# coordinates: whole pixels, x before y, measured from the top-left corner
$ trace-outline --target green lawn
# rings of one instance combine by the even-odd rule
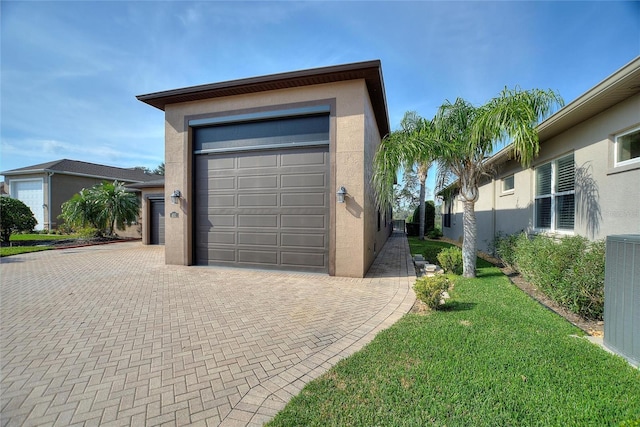
[[[47,250],[51,249],[51,246],[16,246],[12,247],[0,247],[0,257],[3,257],[20,254],[34,252]]]
[[[639,425],[629,421],[640,421],[640,371],[579,336],[582,332],[560,317],[541,306],[509,282],[499,269],[479,260],[479,278],[458,280],[444,309],[422,315],[408,314],[390,328],[382,332],[363,350],[339,363],[325,375],[309,384],[267,425],[272,426],[530,426],[580,426]],[[417,242],[429,250],[433,246],[447,246],[441,242]]]
[[[31,234],[12,234],[10,237],[10,241],[34,241],[57,240],[61,240],[73,238],[76,236],[69,235],[47,234],[41,234],[33,233]]]
[[[27,234],[12,234],[10,237],[10,242],[49,241],[63,240],[77,237],[72,235],[42,234],[34,233]],[[41,251],[51,249],[51,246],[15,246],[11,247],[0,247],[0,257],[3,257],[20,254]]]

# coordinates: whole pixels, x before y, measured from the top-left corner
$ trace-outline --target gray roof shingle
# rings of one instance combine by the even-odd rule
[[[132,183],[138,183],[162,179],[162,175],[149,174],[140,169],[115,167],[80,161],[64,159],[54,161],[1,172],[0,175],[8,176],[15,175],[21,175],[31,173],[48,172],[95,177],[111,180],[117,180]]]

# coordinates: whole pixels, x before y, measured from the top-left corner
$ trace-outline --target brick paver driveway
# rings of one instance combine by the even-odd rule
[[[366,279],[335,278],[323,275],[164,265],[163,247],[143,246],[139,242],[50,251],[3,258],[0,266],[1,328],[0,418],[3,425],[260,425],[271,417],[309,381],[325,372],[333,364],[362,347],[381,329],[390,325],[410,308],[415,298],[410,288],[414,278],[404,235],[392,236]]]

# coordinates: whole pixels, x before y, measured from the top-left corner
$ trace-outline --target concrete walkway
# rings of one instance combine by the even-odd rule
[[[336,278],[325,275],[164,265],[163,247],[143,246],[137,242],[42,252],[3,258],[0,262],[0,426],[78,425],[165,425],[230,426],[261,425],[273,417],[304,385],[368,343],[381,330],[391,325],[410,309],[415,299],[411,286],[416,279],[405,235],[396,233],[388,241],[365,279]]]

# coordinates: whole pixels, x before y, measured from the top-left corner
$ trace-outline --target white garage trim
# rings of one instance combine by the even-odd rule
[[[44,180],[41,178],[36,178],[34,179],[12,179],[9,184],[11,197],[20,200],[31,209],[37,222],[35,230],[43,230],[45,221],[44,212],[45,206],[44,193],[43,189],[44,185]]]

